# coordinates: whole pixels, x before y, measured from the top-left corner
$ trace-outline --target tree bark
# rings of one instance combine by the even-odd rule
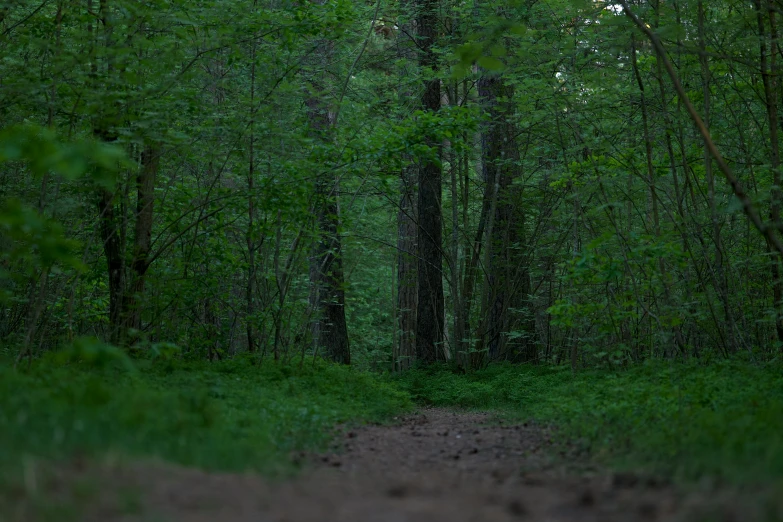
[[[133,254],[131,265],[131,279],[129,287],[123,296],[124,308],[122,312],[124,320],[122,335],[125,340],[129,329],[141,330],[141,303],[144,291],[146,275],[150,263],[151,237],[154,218],[154,189],[159,168],[161,151],[158,146],[149,144],[144,147],[141,156],[141,168],[137,176],[137,207],[135,219],[135,228]]]
[[[735,324],[729,301],[728,283],[725,266],[720,223],[717,208],[715,183],[712,156],[705,141],[704,148],[705,173],[708,185],[708,195],[713,238],[715,249],[715,284],[718,295],[724,309],[724,316],[728,327],[727,338],[727,350],[733,354],[738,350]],[[699,0],[698,5],[698,28],[702,85],[704,100],[704,124],[709,130],[711,123],[711,73],[706,52],[706,40],[704,22],[704,7],[703,2]],[[722,328],[717,323],[716,328]]]
[[[647,177],[650,193],[653,231],[657,241],[661,238],[660,220],[659,216],[657,188],[653,160],[652,136],[650,129],[649,119],[644,85],[638,67],[636,55],[635,35],[632,35],[631,45],[632,59],[632,66],[640,94],[640,105],[642,117],[642,127],[645,144],[645,153]],[[668,307],[672,308],[672,301],[665,261],[663,257],[658,257],[658,264],[664,295],[665,302]],[[676,346],[681,353],[685,354],[685,343],[679,327],[675,325],[673,328]]]
[[[409,368],[416,355],[416,318],[418,295],[417,290],[417,261],[416,257],[417,247],[416,205],[417,199],[416,190],[417,180],[416,165],[409,165],[403,169],[401,176],[401,193],[397,221],[397,328],[399,332],[399,338],[395,364],[397,370],[402,371]]]
[[[417,359],[424,363],[432,363],[440,358],[444,332],[444,298],[442,276],[442,175],[440,162],[441,144],[435,136],[427,135],[424,141],[431,151],[429,156],[422,158],[418,172],[419,191],[418,196],[418,295],[416,325],[416,349]],[[431,77],[437,65],[434,44],[437,33],[437,0],[420,0],[418,4],[417,25],[417,34],[421,51],[419,62],[425,77],[421,106],[426,112],[436,113],[441,105],[440,80]]]
[[[524,299],[530,293],[529,270],[526,260],[520,255],[521,245],[524,241],[524,216],[520,203],[520,195],[512,183],[517,174],[519,155],[517,138],[518,130],[513,118],[511,101],[514,95],[514,88],[507,85],[501,76],[485,73],[478,83],[478,94],[491,118],[482,135],[482,154],[483,176],[489,189],[493,179],[497,184],[496,208],[491,232],[488,238],[489,262],[486,268],[489,297],[489,312],[487,332],[487,346],[489,359],[507,358],[519,361],[535,360],[536,355],[532,314],[525,310]],[[519,338],[519,344],[513,348],[509,346],[508,335],[512,323],[509,309],[522,310],[521,327],[524,331]]]
[[[778,227],[780,220],[780,157],[778,137],[777,79],[776,54],[775,48],[777,37],[777,31],[774,11],[767,0],[755,0],[759,32],[760,50],[760,63],[769,129],[770,151],[770,159],[773,177],[772,199],[770,209],[770,218],[774,227]],[[783,316],[780,311],[783,299],[783,283],[780,272],[781,255],[775,253],[770,244],[773,297],[773,305],[775,312],[775,326],[778,342],[783,343]],[[768,50],[763,8],[767,10],[769,20],[770,38],[772,50]]]
[[[114,193],[104,189],[100,191],[98,204],[101,236],[103,243],[103,248],[107,263],[109,298],[109,341],[113,344],[120,344],[122,340],[122,323],[123,295],[125,287],[125,274],[124,249],[121,241],[120,224],[117,219],[114,204]]]
[[[319,237],[314,247],[310,273],[312,288],[311,303],[316,316],[312,326],[312,333],[316,349],[332,361],[343,364],[350,364],[350,352],[345,311],[344,280],[342,261],[341,239],[338,228],[339,207],[336,196],[338,184],[335,179],[316,181],[316,218]]]
[[[246,235],[246,239],[248,254],[248,271],[246,289],[246,335],[248,351],[253,353],[256,347],[255,308],[256,274],[256,264],[255,255],[256,251],[255,236],[255,192],[254,188],[255,174],[255,152],[254,148],[255,114],[256,108],[255,95],[256,73],[256,54],[257,44],[254,37],[251,53],[250,100],[249,141],[249,151],[247,180],[248,194],[248,225]]]
[[[393,361],[395,370],[404,371],[410,367],[416,356],[416,318],[418,297],[417,254],[418,250],[417,237],[417,208],[418,166],[412,158],[408,157],[409,164],[403,167],[400,173],[400,196],[397,217],[397,255],[396,329],[399,333]],[[412,99],[415,95],[406,79],[413,73],[409,69],[415,66],[416,59],[415,42],[416,27],[414,22],[403,19],[400,23],[400,28],[396,36],[396,55],[403,65],[399,74],[402,87],[399,91],[400,99]],[[403,0],[400,5],[405,9],[411,8],[410,0]]]
[[[314,351],[337,363],[350,364],[350,351],[345,311],[344,280],[342,264],[342,250],[339,229],[339,210],[338,197],[339,183],[332,170],[327,167],[315,178],[314,211],[318,236],[313,247],[310,263],[310,306],[314,315],[311,326]],[[312,95],[306,101],[310,131],[316,142],[316,147],[327,147],[332,138],[333,117],[323,94],[325,90],[320,79],[314,76],[310,81]],[[319,51],[315,55],[321,66],[328,61],[331,51],[330,42],[322,40]]]

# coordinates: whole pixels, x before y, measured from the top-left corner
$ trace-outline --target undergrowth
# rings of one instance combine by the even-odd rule
[[[621,371],[591,371],[574,374],[567,368],[499,365],[466,375],[457,375],[445,367],[413,370],[393,379],[396,384],[410,393],[414,400],[423,404],[501,411],[506,417],[533,419],[556,425],[561,440],[579,444],[595,458],[619,467],[635,467],[685,480],[707,477],[743,483],[782,481],[783,477],[783,375],[780,365],[754,365],[746,361],[725,361],[708,364],[652,362]]]
[[[77,455],[89,457],[112,453],[119,456],[153,458],[206,469],[229,470],[251,469],[267,473],[289,471],[291,451],[318,449],[328,441],[336,422],[381,421],[412,406],[406,394],[373,376],[311,358],[302,365],[240,359],[223,362],[130,361],[124,357],[103,356],[64,361],[53,356],[16,370],[9,364],[0,364],[0,470],[18,468],[25,458],[63,459]]]
[[[89,457],[105,455],[151,458],[213,470],[254,470],[272,474],[291,470],[290,452],[323,448],[330,439],[334,425],[343,422],[382,421],[411,408],[413,403],[498,411],[510,419],[533,419],[557,426],[560,439],[587,450],[595,458],[620,467],[639,468],[688,480],[706,476],[744,483],[783,481],[783,373],[780,365],[754,365],[744,361],[673,363],[652,362],[621,371],[586,371],[573,375],[567,368],[499,365],[461,376],[442,366],[415,369],[389,379],[312,359],[299,366],[243,357],[216,363],[184,361],[164,354],[157,360],[131,360],[121,352],[88,345],[64,358],[56,354],[16,368],[0,357],[0,470],[20,469],[25,459],[66,459],[76,455]]]

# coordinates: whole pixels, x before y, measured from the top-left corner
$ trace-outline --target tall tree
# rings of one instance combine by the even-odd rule
[[[502,356],[522,360],[533,360],[535,356],[534,330],[530,320],[532,316],[527,310],[524,302],[530,291],[528,260],[524,254],[524,209],[518,184],[514,186],[513,181],[520,178],[519,149],[518,138],[519,134],[514,107],[514,89],[506,83],[500,74],[485,71],[477,84],[479,97],[490,118],[482,133],[482,155],[483,177],[492,198],[491,208],[495,209],[487,229],[488,252],[487,281],[488,301],[486,339],[489,357],[494,360]],[[508,344],[508,334],[512,323],[511,310],[521,313],[520,344],[512,349]]]
[[[110,306],[109,321],[111,334],[109,339],[116,344],[126,344],[132,341],[128,334],[141,328],[141,300],[144,292],[146,275],[151,261],[151,239],[154,215],[154,191],[160,163],[161,146],[150,143],[148,138],[141,138],[144,142],[137,153],[139,165],[135,178],[136,208],[128,220],[124,208],[116,209],[116,200],[123,196],[117,191],[112,191],[105,188],[99,189],[99,216],[109,278]],[[109,87],[119,88],[120,83],[116,75],[125,71],[129,65],[125,62],[115,63],[114,40],[119,36],[114,34],[114,9],[108,0],[100,0],[98,13],[95,48],[102,50],[103,60],[96,60],[93,66],[93,81],[98,82],[101,77]],[[128,115],[122,113],[119,104],[109,103],[95,120],[93,133],[102,141],[111,142],[118,139],[117,127]],[[130,221],[133,227],[133,244],[129,247],[125,245]],[[129,24],[138,25],[141,31],[145,33],[144,20],[127,20]],[[120,207],[128,206],[124,200]],[[130,247],[130,258],[126,253]]]
[[[778,109],[778,98],[780,94],[777,59],[780,53],[777,30],[776,15],[776,8],[772,6],[768,0],[755,0],[755,4],[759,35],[759,42],[760,66],[763,85],[763,98],[765,103],[767,115],[770,150],[770,163],[773,175],[773,182],[771,196],[770,219],[775,227],[780,227],[781,188],[780,155]],[[781,257],[770,243],[773,298],[773,305],[775,309],[775,323],[778,342],[783,343],[783,315],[780,310],[783,305],[783,279],[780,272]],[[700,27],[703,26],[700,1]]]
[[[416,316],[418,303],[417,270],[417,256],[418,252],[417,237],[417,202],[418,166],[412,158],[406,157],[400,173],[400,183],[399,208],[397,212],[397,278],[397,301],[396,306],[398,339],[393,356],[395,368],[401,370],[408,369],[416,356]],[[410,19],[411,7],[409,0],[401,3],[401,18],[395,40],[396,54],[400,61],[398,92],[401,100],[410,100],[416,95],[410,78],[415,76],[416,59],[415,22]]]
[[[430,125],[429,132],[422,138],[429,151],[420,160],[418,168],[418,292],[416,323],[416,347],[417,359],[424,363],[430,363],[439,359],[443,345],[445,319],[442,265],[442,212],[441,201],[442,195],[441,144]],[[417,5],[417,30],[416,35],[420,51],[419,61],[424,79],[424,89],[421,100],[421,107],[432,116],[439,111],[441,103],[440,79],[435,75],[437,68],[437,56],[435,50],[435,43],[438,32],[438,16],[439,0],[418,0]]]
[[[330,167],[328,160],[331,152],[334,117],[327,98],[326,73],[313,73],[309,81],[310,93],[306,103],[310,131],[315,143],[315,154],[324,162],[315,162],[320,171],[315,174],[315,191],[313,203],[317,234],[310,261],[310,282],[311,286],[310,303],[313,315],[311,331],[314,349],[333,361],[349,365],[351,361],[347,326],[346,322],[342,243],[340,233],[340,211],[338,199],[339,183],[335,170]],[[332,44],[327,38],[320,38],[317,44],[318,48],[314,55],[316,67],[323,67],[331,62]]]

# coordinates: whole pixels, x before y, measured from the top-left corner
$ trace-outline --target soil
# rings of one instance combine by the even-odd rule
[[[706,521],[733,522],[783,520],[783,504],[771,504],[738,492],[710,487],[680,489],[662,480],[631,473],[610,473],[592,468],[585,460],[555,457],[549,429],[531,424],[504,425],[486,414],[427,409],[389,426],[369,426],[341,430],[333,452],[320,455],[297,455],[304,461],[305,471],[292,480],[272,481],[250,474],[218,474],[153,463],[73,463],[48,478],[45,484],[25,484],[44,493],[54,507],[72,504],[79,484],[98,484],[99,490],[83,492],[91,501],[82,503],[74,519],[89,522],[208,522],[426,522],[511,521],[564,522]],[[21,521],[42,520],[41,510],[19,500],[7,519],[0,510],[0,520]],[[67,520],[59,513],[55,513],[53,520]]]

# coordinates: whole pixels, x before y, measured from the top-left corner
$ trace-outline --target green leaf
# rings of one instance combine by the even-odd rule
[[[478,65],[484,69],[488,71],[499,71],[505,68],[503,62],[497,58],[490,56],[481,56],[477,61]]]

